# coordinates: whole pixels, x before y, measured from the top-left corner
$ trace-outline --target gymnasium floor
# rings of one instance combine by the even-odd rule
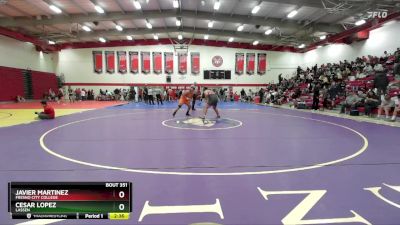
[[[171,115],[176,103],[168,103],[163,106],[148,106],[140,103],[87,110],[59,117],[54,120],[35,122],[0,128],[0,147],[2,154],[0,161],[0,198],[0,224],[211,224],[400,224],[400,165],[399,128],[299,111],[240,103],[221,103],[222,120],[214,120],[215,113],[210,110],[208,123],[200,123],[196,116],[200,116],[199,104],[192,118],[186,118],[182,109],[174,119]],[[129,221],[75,220],[65,221],[53,220],[37,221],[11,220],[7,210],[7,184],[12,181],[133,181],[133,211]],[[3,109],[0,119],[0,126],[10,125],[10,118],[6,114],[8,109]],[[162,214],[162,209],[156,210],[154,206],[187,206],[183,207],[170,207],[175,213]],[[176,213],[185,209],[193,209],[192,213]]]

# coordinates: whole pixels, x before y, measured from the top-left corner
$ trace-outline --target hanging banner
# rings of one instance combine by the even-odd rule
[[[178,68],[179,68],[178,72],[181,74],[186,74],[187,72],[187,53],[178,53]]]
[[[264,75],[266,72],[266,60],[267,54],[265,53],[258,53],[257,56],[257,73],[260,75]]]
[[[141,63],[142,73],[147,74],[150,72],[150,52],[141,52]]]
[[[155,74],[159,74],[162,73],[162,53],[160,52],[155,52],[151,53],[153,54],[153,70]]]
[[[107,51],[105,52],[106,60],[106,71],[109,73],[114,73],[115,71],[115,52],[113,51]]]
[[[118,51],[117,54],[118,67],[118,71],[123,74],[125,74],[127,71],[127,63],[126,52],[124,51]]]
[[[242,75],[244,71],[244,53],[236,53],[235,56],[235,73],[238,75]]]
[[[166,74],[172,74],[173,72],[173,53],[171,52],[165,52],[164,55],[164,70]]]
[[[103,55],[102,51],[94,51],[92,52],[93,56],[93,64],[94,72],[97,73],[102,73],[103,69]]]
[[[139,61],[138,52],[129,52],[130,69],[130,72],[134,74],[137,74],[139,69]]]
[[[255,70],[255,53],[247,53],[246,56],[246,73],[250,75],[253,75]]]
[[[196,75],[200,73],[200,53],[196,52],[192,52],[191,55],[191,72],[192,74],[196,74]]]

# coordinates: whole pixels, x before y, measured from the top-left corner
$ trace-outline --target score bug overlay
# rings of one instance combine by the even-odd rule
[[[132,201],[132,183],[128,182],[9,182],[8,187],[9,198],[8,205],[8,209],[13,219],[106,219],[128,219],[132,209],[131,205]]]

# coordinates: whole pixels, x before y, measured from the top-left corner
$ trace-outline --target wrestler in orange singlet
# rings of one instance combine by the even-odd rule
[[[176,110],[173,112],[173,116],[175,116],[177,112],[184,104],[187,105],[188,109],[187,110],[186,116],[190,116],[189,112],[191,108],[190,102],[193,97],[195,88],[193,85],[189,90],[184,90],[179,100],[178,106]]]

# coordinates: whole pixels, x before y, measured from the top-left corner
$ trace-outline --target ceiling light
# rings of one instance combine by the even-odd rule
[[[212,28],[214,23],[214,21],[210,21],[208,24],[208,28]]]
[[[288,18],[292,18],[299,12],[297,10],[294,10],[290,12],[287,16]]]
[[[269,30],[265,31],[265,35],[269,35],[274,31],[271,29],[267,29]]]
[[[148,22],[146,22],[146,26],[148,29],[152,29],[152,24]]]
[[[177,0],[173,0],[173,7],[175,8],[179,8],[179,1]]]
[[[62,13],[62,10],[59,8],[53,5],[50,5],[49,8],[58,14]]]
[[[103,8],[97,5],[94,6],[96,7],[94,7],[97,12],[102,14],[102,13],[106,12],[102,9]]]
[[[85,25],[81,27],[83,28],[82,29],[86,31],[86,32],[90,32],[91,30],[91,28]]]
[[[323,46],[319,45],[318,44],[317,48],[321,48]]]
[[[354,24],[357,26],[359,26],[364,24],[367,22],[363,19],[359,20]]]
[[[118,31],[122,31],[123,29],[123,27],[119,25],[116,25],[115,27]]]
[[[48,42],[50,45],[54,45],[56,43],[53,41],[49,40]]]
[[[158,40],[159,37],[157,36],[159,35],[155,35],[153,36],[155,40]]]
[[[141,8],[141,7],[140,3],[136,0],[134,0],[133,3],[136,9],[140,10]]]
[[[178,39],[181,40],[183,39],[183,36],[182,35],[178,35]]]
[[[176,22],[176,26],[179,26],[177,27],[181,26],[181,20],[177,18]]]
[[[237,28],[237,31],[242,31],[244,27],[245,26],[241,25]]]
[[[297,47],[299,48],[305,48],[305,44],[302,44]]]
[[[233,42],[234,38],[232,37],[230,37],[228,41],[229,42]]]
[[[219,10],[220,6],[220,1],[218,0],[216,0],[214,4],[214,10]]]
[[[256,14],[260,9],[260,6],[258,5],[254,7],[251,12],[252,14]]]
[[[324,36],[320,36],[320,40],[325,40],[326,39],[326,35],[322,35]]]
[[[260,41],[256,40],[252,43],[254,46],[259,44],[259,42]]]
[[[127,40],[133,40],[132,36],[127,36]]]
[[[207,40],[208,40],[209,36],[210,35],[204,35],[204,39]]]
[[[105,38],[101,37],[99,39],[100,42],[105,43],[106,42]]]

